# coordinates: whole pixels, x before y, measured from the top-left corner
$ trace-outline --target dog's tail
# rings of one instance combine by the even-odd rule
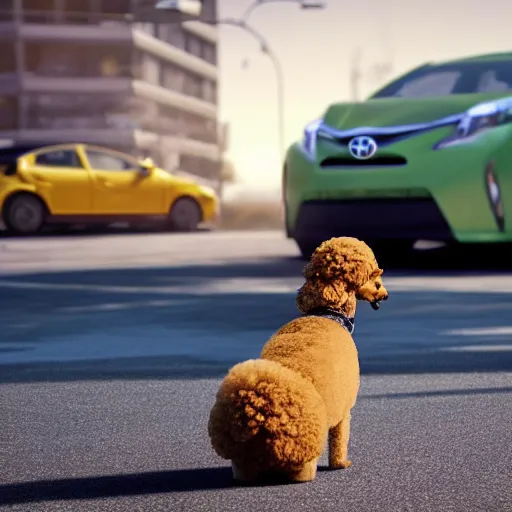
[[[225,459],[250,461],[254,466],[272,468],[298,467],[319,457],[324,449],[327,437],[327,420],[325,406],[322,399],[312,383],[293,370],[287,368],[276,362],[260,359],[256,359],[237,364],[230,371],[222,383],[210,414],[208,429],[213,447],[217,454]]]

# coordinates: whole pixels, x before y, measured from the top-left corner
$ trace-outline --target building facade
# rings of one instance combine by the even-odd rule
[[[2,49],[0,64],[0,139],[35,142],[82,142],[99,144],[136,154],[151,156],[162,168],[181,171],[214,181],[219,177],[221,155],[217,114],[217,30],[215,26],[199,21],[182,21],[179,16],[154,11],[155,1],[137,0],[1,0],[0,5],[0,42]],[[216,20],[216,0],[204,0],[202,19]]]

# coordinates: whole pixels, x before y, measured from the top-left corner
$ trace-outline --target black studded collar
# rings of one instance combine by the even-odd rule
[[[347,330],[349,334],[353,334],[355,326],[355,317],[349,317],[340,312],[330,308],[322,307],[310,311],[303,316],[313,316],[325,318],[330,319],[336,322]]]

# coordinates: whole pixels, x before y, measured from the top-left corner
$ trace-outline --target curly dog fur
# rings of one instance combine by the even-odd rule
[[[355,404],[359,388],[359,366],[357,349],[348,330],[332,319],[314,315],[314,311],[325,310],[351,318],[355,316],[356,300],[368,300],[376,310],[381,300],[387,299],[388,294],[382,283],[382,272],[371,249],[363,242],[353,238],[341,237],[326,241],[317,248],[304,270],[305,282],[298,292],[296,303],[302,316],[281,327],[265,344],[259,359],[245,361],[234,366],[222,382],[209,418],[208,430],[213,448],[219,456],[232,461],[233,476],[236,480],[255,481],[265,478],[283,478],[288,481],[310,481],[315,478],[318,461],[328,440],[329,468],[349,468],[348,445],[350,430],[350,412]]]

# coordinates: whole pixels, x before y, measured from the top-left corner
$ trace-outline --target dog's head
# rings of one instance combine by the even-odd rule
[[[324,307],[346,312],[347,308],[355,308],[356,299],[368,301],[374,309],[378,309],[381,301],[388,299],[388,293],[382,282],[382,275],[383,271],[379,268],[373,252],[368,245],[358,239],[347,237],[341,237],[331,239],[322,243],[314,252],[309,262],[304,269],[305,284],[298,290],[297,305],[300,311],[304,314],[316,308]]]

